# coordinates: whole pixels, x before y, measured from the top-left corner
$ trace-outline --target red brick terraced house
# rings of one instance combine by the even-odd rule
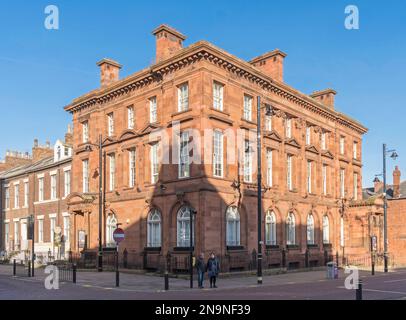
[[[346,254],[342,249],[349,225],[342,203],[362,201],[362,135],[368,131],[362,124],[336,110],[334,100],[336,92],[331,89],[305,94],[289,86],[283,80],[285,52],[274,50],[247,62],[203,40],[183,48],[185,36],[168,26],[162,25],[152,32],[156,38],[156,60],[154,64],[123,79],[119,78],[120,64],[110,59],[100,60],[101,87],[70,102],[64,109],[73,115],[72,193],[68,198],[68,211],[71,217],[71,249],[77,252],[96,253],[98,249],[99,173],[103,175],[103,191],[102,241],[104,249],[114,247],[112,233],[118,225],[125,230],[126,238],[120,246],[135,266],[154,269],[163,267],[168,252],[175,263],[183,262],[188,255],[190,236],[190,215],[196,213],[193,225],[193,240],[195,253],[214,251],[220,259],[223,271],[252,268],[257,243],[256,141],[248,134],[256,131],[256,100],[259,95],[264,105],[271,108],[262,108],[262,157],[264,183],[262,227],[265,268],[278,267],[293,268],[322,265],[336,255]],[[102,139],[103,169],[99,169],[99,135]],[[201,162],[189,160],[200,155]],[[193,143],[198,146],[191,151],[189,145]],[[241,137],[242,146],[235,141]]]
[[[71,174],[71,162],[72,150],[71,141],[72,134],[67,132],[65,142],[58,140],[52,148],[49,142],[44,146],[38,145],[38,140],[34,140],[34,146],[32,150],[32,155],[9,152],[4,163],[8,169],[0,172],[1,194],[1,240],[0,250],[9,258],[24,261],[31,260],[32,246],[32,241],[29,236],[30,232],[30,217],[34,217],[34,249],[36,256],[36,264],[45,264],[51,259],[65,259],[70,249],[69,237],[70,233],[70,219],[65,198],[70,194]],[[23,165],[18,161],[13,161],[15,157],[27,160]]]

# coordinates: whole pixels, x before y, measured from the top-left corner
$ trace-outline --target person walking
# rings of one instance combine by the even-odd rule
[[[204,255],[205,254],[201,253],[198,258],[196,262],[196,267],[198,274],[198,286],[200,289],[204,288],[203,284],[204,280],[204,274],[206,270],[206,267],[204,259]]]
[[[210,258],[208,259],[207,266],[208,275],[210,280],[210,288],[217,288],[216,283],[216,281],[219,271],[220,268],[218,260],[215,256],[215,255],[213,251],[210,255]]]

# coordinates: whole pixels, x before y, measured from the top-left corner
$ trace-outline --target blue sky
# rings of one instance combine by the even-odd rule
[[[0,94],[1,124],[0,157],[10,148],[30,152],[34,137],[43,143],[48,139],[53,142],[64,135],[70,116],[62,110],[72,99],[99,86],[99,76],[96,62],[104,57],[111,57],[124,65],[122,76],[128,75],[150,64],[154,56],[154,39],[150,32],[161,23],[169,24],[188,36],[186,45],[204,39],[246,60],[278,47],[289,55],[285,60],[285,82],[306,93],[330,87],[337,91],[336,103],[337,109],[357,119],[371,130],[364,138],[363,153],[364,169],[363,173],[364,185],[371,185],[374,175],[382,171],[381,151],[383,142],[397,149],[400,156],[396,163],[406,172],[405,118],[406,68],[406,5],[404,1],[357,1],[353,0],[317,1],[269,1],[127,1],[123,0],[109,1],[8,0],[0,3]],[[52,31],[44,29],[45,7],[50,4],[57,5],[60,11],[60,30]],[[344,29],[345,7],[350,4],[357,5],[360,13],[360,30]],[[394,163],[390,160],[388,169],[392,170]]]

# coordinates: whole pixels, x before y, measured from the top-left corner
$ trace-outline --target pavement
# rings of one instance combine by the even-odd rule
[[[256,276],[242,276],[222,278],[218,278],[218,289],[198,289],[195,277],[194,289],[189,288],[190,283],[188,279],[170,278],[170,291],[164,291],[164,278],[153,275],[120,273],[120,287],[115,287],[115,274],[111,272],[77,272],[77,284],[61,282],[59,290],[47,290],[44,285],[44,281],[47,275],[43,269],[37,269],[34,278],[12,276],[12,266],[0,265],[0,299],[5,300],[135,300],[281,300],[355,300],[355,290],[347,290],[343,284],[347,275],[340,269],[339,279],[331,280],[326,279],[326,271],[317,271],[297,272],[267,276],[263,276],[263,284],[258,286]],[[378,300],[393,299],[406,300],[406,269],[400,269],[387,273],[377,272],[373,277],[367,271],[360,271],[360,275],[363,282],[363,299],[368,300]],[[204,284],[208,286],[207,279]]]

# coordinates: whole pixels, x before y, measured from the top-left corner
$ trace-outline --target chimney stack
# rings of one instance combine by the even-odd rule
[[[398,167],[399,166],[396,166],[394,171],[393,172],[393,197],[395,198],[399,198],[400,196],[400,181],[401,173]]]
[[[377,193],[382,192],[383,188],[383,182],[380,181],[378,177],[376,177],[373,182],[374,182],[374,193]]]
[[[104,88],[115,82],[116,82],[120,79],[119,76],[119,72],[122,67],[119,63],[111,59],[104,58],[96,64],[100,67],[100,70],[101,88]]]
[[[251,60],[249,63],[260,70],[268,75],[272,78],[280,82],[283,82],[283,69],[284,59],[287,55],[283,52],[278,49],[272,51],[264,54]]]
[[[66,131],[65,138],[65,144],[66,144],[70,146],[74,145],[73,144],[73,135],[72,128],[71,124],[68,124],[67,133]]]
[[[38,140],[39,139],[35,139],[34,141],[34,145],[32,149],[32,158],[34,162],[41,160],[45,158],[53,156],[54,152],[53,149],[52,149],[49,141],[47,141],[45,146],[43,146],[39,145]]]
[[[28,152],[23,153],[25,152],[13,151],[7,150],[5,158],[3,161],[0,161],[0,172],[14,168],[20,166],[27,165],[32,163],[32,158],[29,154]]]
[[[335,90],[331,89],[326,89],[324,90],[315,92],[310,95],[310,97],[311,97],[318,101],[322,104],[330,108],[334,109],[334,104],[335,106],[334,99],[335,101],[335,96],[337,93]]]
[[[176,53],[183,48],[183,42],[186,38],[185,36],[173,28],[166,25],[161,25],[153,31],[153,34],[156,38],[156,64],[172,56]]]

